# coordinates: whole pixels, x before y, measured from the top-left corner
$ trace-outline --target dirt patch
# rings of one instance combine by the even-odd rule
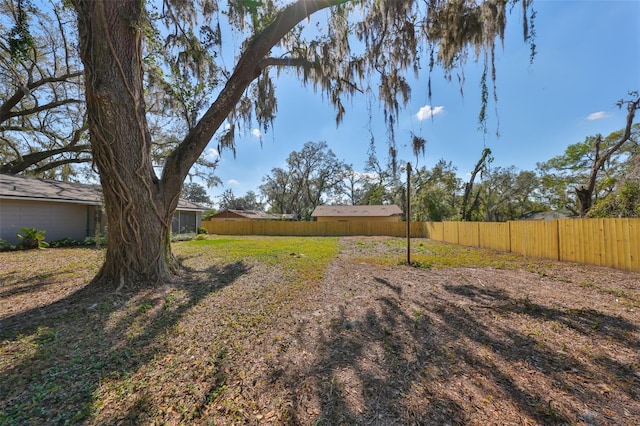
[[[517,424],[635,425],[640,417],[640,274],[593,267],[515,257],[506,267],[419,268],[380,262],[380,258],[402,258],[397,239],[341,238],[340,255],[329,264],[321,280],[300,282],[291,271],[252,260],[223,265],[191,265],[194,273],[172,286],[138,295],[93,299],[88,295],[73,302],[84,307],[83,321],[69,321],[48,315],[46,304],[34,313],[1,311],[2,353],[6,360],[0,370],[0,380],[18,385],[9,389],[0,384],[0,420],[14,419],[10,405],[37,400],[50,410],[27,418],[51,422],[64,417],[64,410],[79,411],[78,420],[84,423],[147,424],[151,423],[300,425]],[[58,395],[39,396],[32,380],[52,380],[53,374],[73,374],[93,384],[78,401]],[[49,342],[27,361],[8,361],[18,351],[20,334],[46,325],[58,331],[54,334],[41,332],[35,340]],[[33,289],[33,304],[60,298],[46,284]],[[21,297],[20,311],[27,309],[23,291],[2,298]],[[292,259],[305,260],[304,254],[291,253]],[[493,252],[481,251],[483,257],[498,256]],[[83,343],[91,332],[96,340]],[[91,356],[91,362],[76,359]]]
[[[285,351],[272,366],[274,382],[288,394],[295,423],[364,424],[636,424],[640,417],[639,332],[639,275],[605,269],[540,261],[538,272],[471,268],[427,270],[403,266],[383,267],[350,261],[359,250],[355,243],[363,239],[344,239],[342,254],[329,268],[324,284],[297,315],[298,323]],[[380,256],[384,254],[385,246],[377,243]]]

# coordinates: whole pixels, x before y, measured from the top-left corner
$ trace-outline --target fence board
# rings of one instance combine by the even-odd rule
[[[606,218],[599,219],[563,220],[560,227],[560,260],[612,267],[625,270],[640,271],[640,263],[638,257],[640,242],[639,228],[640,218]]]
[[[509,223],[510,229],[510,246],[512,252],[534,257],[554,259],[559,259],[558,234],[558,221],[513,221]]]
[[[613,221],[606,221],[607,225],[605,236],[605,242],[607,253],[609,254],[610,266],[615,266],[621,264],[625,264],[624,244],[623,239],[619,237],[623,231],[624,222],[621,220],[615,220]]]
[[[459,244],[458,229],[458,222],[443,222],[443,241],[455,244]]]
[[[628,263],[626,264],[627,268],[624,268],[630,271],[640,271],[640,218],[635,218],[631,219],[626,219],[627,223],[626,229],[627,228],[629,235],[627,240],[629,245],[629,254]]]
[[[619,220],[605,220],[603,223],[603,247],[604,251],[607,255],[607,266],[615,267],[620,262],[624,260],[619,256],[618,247],[618,240],[616,236],[619,233],[618,228],[622,228],[623,222]]]
[[[492,223],[482,223],[479,226],[479,233],[480,247],[507,252],[511,251],[509,228],[509,223],[502,222],[496,222]]]
[[[594,253],[594,248],[593,239],[596,238],[597,233],[593,225],[597,219],[584,219],[579,221],[569,220],[563,221],[561,240],[565,242],[563,249],[560,253],[560,260],[574,262],[596,264],[596,253]]]
[[[480,247],[479,236],[479,222],[457,222],[458,228],[458,244],[459,244],[471,247]]]
[[[425,222],[424,224],[425,232],[424,237],[439,241],[444,241],[444,222]]]

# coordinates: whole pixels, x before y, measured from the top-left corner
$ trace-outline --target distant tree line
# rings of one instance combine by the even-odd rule
[[[520,170],[514,166],[493,168],[491,150],[484,149],[467,182],[460,178],[457,167],[451,162],[442,159],[432,166],[415,167],[412,176],[411,220],[422,221],[446,221],[455,220],[499,222],[517,219],[528,213],[538,211],[561,211],[574,216],[597,217],[640,217],[640,122],[630,126],[629,137],[616,150],[612,150],[625,134],[625,128],[604,137],[600,135],[586,137],[583,141],[568,146],[563,154],[537,164],[536,170]],[[219,209],[239,209],[264,210],[280,214],[296,214],[303,220],[309,220],[314,207],[323,204],[345,204],[349,205],[396,204],[404,209],[406,204],[406,162],[396,167],[390,161],[386,164],[380,163],[372,143],[364,172],[358,172],[349,164],[337,158],[326,142],[307,142],[300,151],[291,152],[284,167],[273,168],[264,178],[258,193],[250,191],[243,196],[236,196],[230,188],[218,198]],[[593,189],[586,207],[580,195],[582,188],[588,185],[594,179]],[[609,154],[605,161],[601,161],[604,152]]]

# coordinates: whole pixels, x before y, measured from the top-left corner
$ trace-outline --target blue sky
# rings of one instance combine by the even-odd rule
[[[458,169],[458,175],[464,179],[473,168],[485,146],[493,150],[494,166],[514,166],[522,170],[534,170],[537,164],[562,153],[568,145],[598,133],[606,135],[625,126],[626,111],[617,108],[616,102],[627,95],[628,90],[640,90],[640,0],[579,1],[559,0],[535,0],[537,54],[533,63],[529,62],[529,46],[522,41],[521,11],[517,7],[509,17],[504,47],[498,46],[496,59],[498,100],[497,113],[491,104],[488,110],[488,135],[479,131],[477,118],[480,107],[480,80],[481,64],[470,60],[465,69],[464,97],[460,95],[458,82],[445,80],[437,69],[432,76],[433,97],[430,102],[427,95],[427,71],[412,83],[412,100],[401,113],[396,134],[400,161],[416,163],[409,144],[411,131],[427,140],[426,155],[419,158],[419,166],[431,167],[441,158],[452,162]],[[236,158],[229,152],[224,152],[216,172],[224,184],[207,190],[213,199],[229,188],[239,197],[251,189],[257,193],[263,178],[275,167],[284,167],[286,158],[293,151],[299,151],[306,141],[326,141],[336,156],[362,172],[366,160],[369,141],[368,118],[365,100],[361,97],[346,105],[347,113],[340,127],[335,126],[335,112],[328,102],[292,77],[277,78],[278,114],[272,129],[259,138],[256,131],[241,135],[237,140]],[[376,138],[378,158],[385,164],[387,156],[386,133],[381,109],[377,110],[374,105],[373,131]],[[438,112],[421,121],[418,114],[422,107]],[[215,142],[211,142],[208,154],[215,155]],[[494,134],[499,127],[500,138]]]

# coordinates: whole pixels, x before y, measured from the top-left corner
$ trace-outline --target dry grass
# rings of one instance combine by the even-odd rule
[[[262,238],[232,237],[174,244],[174,251],[185,263],[186,272],[171,285],[132,294],[118,294],[86,285],[102,260],[102,252],[88,249],[61,249],[0,254],[0,424],[326,424],[566,424],[633,425],[640,416],[640,275],[602,268],[548,262],[418,240],[412,242],[418,269],[400,264],[404,256],[401,238]]]

